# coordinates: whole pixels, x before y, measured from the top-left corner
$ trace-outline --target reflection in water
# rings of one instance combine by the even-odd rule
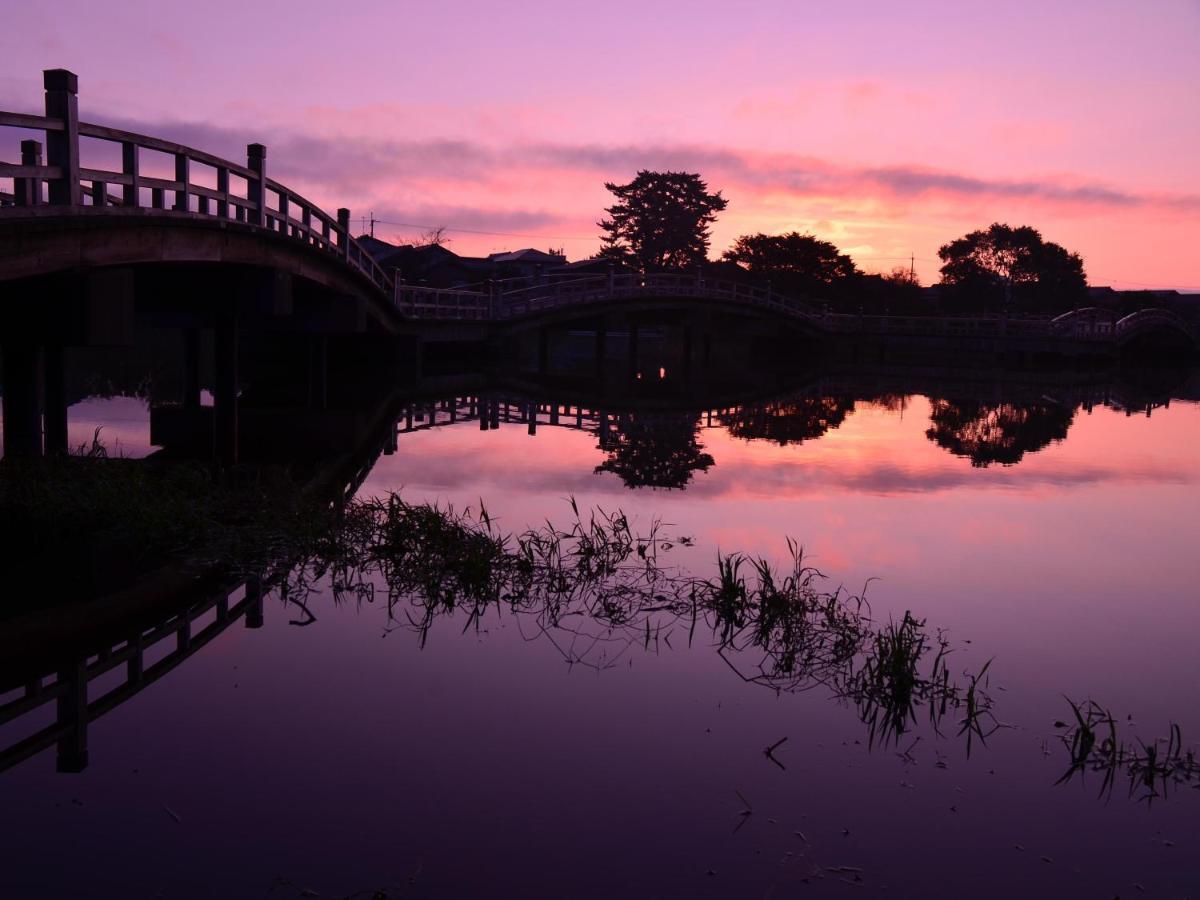
[[[1174,723],[1169,724],[1168,736],[1148,742],[1135,738],[1132,744],[1118,737],[1119,727],[1113,713],[1093,700],[1081,704],[1069,700],[1074,721],[1055,723],[1064,730],[1060,737],[1070,756],[1070,765],[1058,782],[1065,783],[1078,776],[1081,781],[1089,773],[1100,779],[1099,796],[1106,798],[1112,793],[1119,774],[1127,779],[1128,795],[1149,804],[1168,795],[1171,790],[1183,786],[1200,788],[1200,763],[1194,750],[1185,748],[1180,727]]]
[[[618,475],[627,486],[633,488],[641,487],[683,489],[692,480],[694,473],[707,471],[716,462],[698,441],[698,417],[693,413],[630,413],[618,416],[601,432],[599,446],[606,454],[606,459],[595,468],[595,473],[610,472]]]
[[[227,836],[250,847],[227,895],[281,872],[301,885],[307,861],[269,836],[341,818],[356,846],[328,854],[340,871],[312,888],[343,897],[346,866],[367,868],[377,884],[403,879],[422,862],[433,896],[480,896],[463,860],[519,893],[519,841],[583,868],[572,847],[630,835],[669,843],[675,856],[648,869],[630,855],[612,857],[656,895],[718,896],[769,889],[768,856],[802,846],[904,896],[937,896],[930,879],[965,885],[975,873],[949,872],[924,847],[951,840],[996,862],[997,897],[1030,874],[1007,872],[1005,858],[1027,861],[1064,896],[1083,895],[1069,865],[1112,848],[1088,895],[1139,880],[1167,896],[1193,875],[1164,873],[1138,839],[1146,821],[1132,803],[1095,809],[1093,791],[1150,798],[1198,783],[1189,718],[1160,741],[1138,741],[1127,708],[1165,720],[1192,699],[1177,653],[1194,616],[1180,587],[1189,527],[1178,511],[1194,499],[1195,461],[1177,451],[1196,430],[1195,409],[1173,409],[1149,422],[1075,412],[1094,405],[1150,413],[1172,395],[1106,385],[962,385],[838,376],[760,396],[633,397],[463,379],[423,388],[426,398],[358,417],[322,408],[267,416],[247,402],[242,439],[275,438],[249,461],[296,455],[323,497],[347,498],[377,461],[373,477],[332,523],[313,515],[302,546],[283,533],[262,576],[269,629],[221,628],[255,611],[237,590],[175,607],[163,595],[105,635],[66,616],[87,643],[23,642],[11,621],[0,626],[0,750],[8,807],[23,811],[13,846],[35,858],[35,832],[55,831],[90,857],[71,879],[100,881],[134,860],[107,863],[103,831],[147,844],[156,871],[179,865],[170,841],[216,854]],[[1156,518],[1147,537],[1124,531],[1151,574],[1116,573],[1096,551],[1096,537],[1132,499]],[[794,532],[839,575],[888,579],[866,602],[823,584],[798,556],[710,555],[716,547],[766,551]],[[588,510],[616,489],[627,516],[586,512],[531,529],[573,492]],[[1189,803],[1156,804],[1154,826],[1180,845],[1191,838]],[[86,780],[52,777],[55,746],[63,771],[86,764],[88,726],[118,703],[124,707],[91,731],[91,769]],[[188,449],[163,417],[157,471]],[[1111,698],[1121,717],[1080,703],[1078,721],[1057,693]],[[322,435],[362,448],[333,470]],[[735,788],[757,809],[736,838]],[[1110,636],[1137,616],[1147,631],[1126,646]],[[910,816],[928,830],[893,839],[895,822]],[[623,492],[620,483],[685,487],[668,493]],[[244,461],[233,481],[252,484],[266,470]],[[1022,462],[1017,470],[975,469],[965,461]],[[1070,430],[1065,451],[1030,460]],[[388,871],[400,845],[410,848],[399,877]],[[1100,446],[1113,448],[1102,471],[1088,465]],[[1049,789],[1060,774],[1090,790]],[[577,803],[546,820],[569,791]],[[1160,698],[1148,686],[1174,672]],[[559,654],[574,676],[556,678]],[[902,479],[906,493],[878,489]],[[289,615],[269,615],[281,597]]]
[[[423,647],[438,619],[462,618],[476,630],[490,612],[512,614],[549,640],[570,664],[606,669],[617,665],[632,647],[671,646],[672,636],[690,646],[699,633],[707,633],[721,658],[743,681],[793,693],[820,686],[854,705],[869,730],[870,743],[891,744],[925,716],[936,733],[946,713],[962,714],[957,733],[980,741],[995,729],[990,698],[979,685],[988,665],[961,684],[949,665],[950,643],[940,632],[930,636],[923,621],[906,612],[900,622],[875,623],[865,597],[821,589],[822,574],[804,563],[799,546],[789,540],[790,566],[785,570],[741,553],[718,554],[716,577],[705,579],[659,561],[677,542],[654,523],[646,535],[635,533],[624,513],[593,510],[585,518],[572,500],[573,519],[565,529],[547,525],[512,536],[498,532],[484,507],[462,512],[406,502],[395,495],[348,504],[328,542],[286,574],[282,594],[304,611],[303,625],[314,620],[307,598],[324,573],[332,572],[336,598],[376,599],[377,586],[385,589],[389,626],[415,630]]]
[[[954,401],[937,399],[932,401],[931,426],[926,433],[929,439],[955,455],[969,458],[973,466],[985,467],[994,463],[1013,465],[1021,461],[1025,454],[1034,452],[1065,438],[1074,418],[1074,410],[1051,401],[1041,402],[988,404],[975,401]]]
[[[855,408],[854,399],[823,396],[794,396],[775,401],[742,406],[722,418],[723,423],[735,438],[770,441],[781,445],[798,444],[819,438],[829,431],[838,428]]]
[[[495,430],[503,424],[523,424],[532,437],[547,427],[590,432],[604,457],[592,471],[616,473],[627,487],[685,489],[719,463],[701,439],[701,431],[720,427],[739,440],[768,442],[781,447],[812,443],[842,427],[859,410],[878,408],[904,417],[915,394],[931,396],[927,439],[951,454],[969,459],[973,467],[1014,466],[1030,455],[1066,438],[1078,410],[1103,406],[1124,412],[1150,415],[1169,401],[1170,394],[1148,394],[1106,385],[1040,385],[1037,381],[1008,388],[998,384],[956,385],[953,394],[939,381],[907,383],[905,379],[861,380],[845,377],[821,380],[774,396],[712,405],[676,397],[673,407],[635,395],[582,401],[567,394],[494,391],[413,401],[401,412],[398,435],[478,421],[480,430]]]

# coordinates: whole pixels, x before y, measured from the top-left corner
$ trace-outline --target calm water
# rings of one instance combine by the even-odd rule
[[[394,453],[379,457],[359,495],[398,491],[407,499],[486,507],[507,531],[568,518],[570,496],[582,507],[622,508],[643,532],[658,518],[667,532],[693,539],[669,552],[671,562],[711,578],[718,550],[743,550],[782,562],[791,535],[831,582],[867,591],[877,621],[912,611],[951,639],[955,673],[992,661],[990,691],[1002,728],[968,755],[953,720],[940,737],[923,726],[894,746],[872,748],[856,711],[819,688],[792,694],[745,682],[715,651],[710,636],[601,644],[500,613],[471,628],[451,616],[437,621],[424,647],[379,604],[335,603],[328,589],[308,603],[317,621],[299,628],[297,610],[268,595],[263,629],[230,628],[171,673],[90,726],[90,764],[81,775],[56,774],[53,749],[0,774],[6,838],[0,845],[0,896],[65,897],[341,897],[386,887],[392,896],[457,897],[1192,897],[1200,895],[1200,794],[1186,786],[1150,803],[1128,798],[1123,775],[1107,800],[1096,777],[1055,786],[1069,759],[1053,724],[1071,714],[1063,695],[1100,701],[1147,741],[1179,723],[1186,745],[1200,736],[1196,546],[1200,530],[1200,404],[1177,400],[1146,413],[1141,404],[1047,388],[1016,403],[936,400],[901,390],[872,401],[802,392],[738,413],[643,409],[599,420],[541,407],[534,435],[515,405],[488,430],[448,391],[425,400],[400,415]],[[73,441],[103,423],[128,456],[150,452],[148,412],[138,400],[88,400],[71,408]],[[4,746],[23,736],[20,721],[0,730]],[[762,752],[781,738],[776,765]]]

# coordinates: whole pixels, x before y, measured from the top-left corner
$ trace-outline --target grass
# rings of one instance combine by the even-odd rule
[[[1099,796],[1111,796],[1120,773],[1127,782],[1129,796],[1149,803],[1166,796],[1171,789],[1183,786],[1200,788],[1200,764],[1193,750],[1185,749],[1181,731],[1177,724],[1169,723],[1167,737],[1146,742],[1137,737],[1131,744],[1119,739],[1117,722],[1110,710],[1091,700],[1080,703],[1068,698],[1074,721],[1058,723],[1064,730],[1060,737],[1069,757],[1069,766],[1056,783],[1062,784],[1077,779],[1084,780],[1090,772],[1100,778]]]
[[[612,668],[634,647],[656,650],[676,637],[692,644],[705,634],[720,656],[742,679],[780,692],[822,687],[854,706],[868,727],[871,743],[890,743],[926,719],[936,730],[946,714],[957,711],[967,744],[985,739],[995,727],[983,682],[988,668],[959,680],[949,670],[950,645],[943,635],[929,636],[923,621],[907,613],[899,623],[875,624],[864,596],[823,589],[824,575],[806,564],[798,543],[788,540],[789,565],[780,570],[768,560],[739,553],[718,554],[714,578],[702,578],[667,563],[664,556],[681,540],[667,536],[660,522],[652,521],[644,534],[636,533],[623,511],[581,510],[572,499],[566,525],[547,523],[512,535],[500,532],[482,502],[473,508],[408,503],[396,494],[348,503],[329,539],[276,569],[282,592],[307,613],[307,595],[329,576],[336,602],[385,602],[391,628],[411,629],[425,647],[438,620],[458,617],[464,629],[478,627],[490,611],[517,615],[553,643],[571,665]]]

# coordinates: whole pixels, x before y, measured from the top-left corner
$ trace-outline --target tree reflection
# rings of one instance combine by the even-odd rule
[[[974,467],[984,467],[994,464],[1015,465],[1028,453],[1037,452],[1051,443],[1065,439],[1074,417],[1074,409],[1049,400],[1033,403],[958,401],[940,399],[932,401],[931,426],[926,432],[927,438],[955,455],[969,458]]]
[[[794,397],[769,403],[744,406],[723,417],[723,421],[732,436],[746,440],[767,440],[781,445],[796,444],[821,437],[827,432],[840,426],[855,407],[854,399],[831,397]]]
[[[595,468],[595,473],[610,472],[618,475],[628,487],[684,489],[696,471],[705,472],[716,463],[698,440],[698,421],[693,412],[663,414],[628,413],[601,423],[600,448],[606,452],[607,458]]]

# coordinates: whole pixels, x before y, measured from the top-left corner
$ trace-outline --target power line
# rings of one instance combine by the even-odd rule
[[[1191,291],[1200,291],[1200,287],[1194,286],[1187,286],[1176,284],[1163,284],[1147,283],[1129,279],[1119,278],[1101,274],[1095,274],[1096,278],[1112,282],[1135,285],[1142,287],[1170,290]]]

